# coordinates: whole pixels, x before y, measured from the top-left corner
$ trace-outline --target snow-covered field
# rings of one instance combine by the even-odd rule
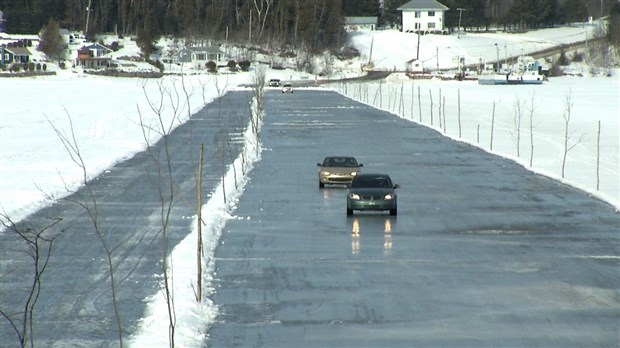
[[[404,76],[391,75],[386,82],[374,83],[335,85],[338,90],[353,98],[438,130],[448,136],[480,147],[486,150],[514,160],[529,169],[559,180],[588,192],[620,208],[620,141],[620,78],[570,77],[552,78],[548,84],[534,86],[485,86],[472,82],[420,80],[412,80]],[[566,162],[562,176],[563,158],[566,150]]]
[[[595,21],[592,25],[575,24],[571,26],[533,31],[521,34],[497,33],[485,33],[453,35],[420,35],[419,40],[419,58],[424,64],[424,68],[429,70],[449,68],[456,68],[458,57],[463,57],[466,65],[490,62],[498,59],[503,60],[507,57],[513,57],[557,46],[591,39],[599,29]],[[402,71],[406,69],[406,62],[418,57],[418,38],[416,34],[391,31],[379,31],[377,32],[361,32],[352,34],[349,41],[351,45],[360,50],[362,62],[367,62],[371,60],[375,68],[381,70],[393,70]]]
[[[1,79],[2,115],[0,129],[0,167],[2,175],[0,181],[0,208],[2,212],[17,221],[44,205],[67,193],[66,184],[71,191],[81,183],[81,169],[74,163],[53,128],[69,136],[72,128],[86,164],[88,176],[92,178],[116,162],[129,157],[145,148],[145,142],[140,124],[140,113],[148,125],[156,121],[145,95],[157,101],[168,98],[160,94],[160,86],[166,89],[166,93],[182,93],[182,83],[189,91],[189,105],[181,100],[175,113],[169,101],[162,115],[168,123],[175,117],[178,124],[187,120],[190,114],[199,110],[208,102],[227,90],[249,79],[248,73],[228,76],[219,79],[220,92],[213,87],[214,78],[209,76],[167,77],[160,80],[98,77],[86,75],[72,75],[68,73],[50,77]]]
[[[151,111],[146,96],[154,100],[165,99],[163,117],[179,124],[211,100],[240,84],[251,82],[252,72],[224,75],[167,76],[159,80],[147,80],[90,76],[68,70],[58,72],[57,76],[33,78],[0,78],[0,213],[18,221],[78,187],[82,181],[82,171],[71,159],[53,128],[69,136],[73,131],[91,179],[112,164],[146,148],[139,117],[149,124],[157,121],[157,114]],[[434,97],[432,126],[452,137],[490,149],[491,115],[495,103],[493,152],[514,158],[529,168],[530,148],[530,109],[534,101],[533,127],[534,151],[532,169],[560,178],[564,139],[564,119],[567,103],[566,98],[570,96],[569,146],[575,144],[568,154],[564,181],[587,190],[620,208],[619,173],[619,147],[620,81],[618,77],[554,78],[547,85],[526,87],[522,86],[494,87],[468,82],[412,81],[396,77],[382,82],[348,87],[347,95],[419,122],[421,106],[422,123],[430,125],[430,99]],[[464,55],[470,59],[495,59],[498,47],[509,47],[516,54],[585,39],[587,28],[580,26],[516,35],[494,34],[435,36],[422,36],[421,58],[441,68],[453,66],[453,55]],[[376,66],[389,69],[415,57],[417,35],[390,31],[352,34],[351,43],[363,53],[356,62],[335,62],[335,77],[359,72],[360,65],[368,61],[370,45],[373,41],[373,60]],[[215,308],[209,302],[199,309],[192,305],[194,296],[190,286],[176,291],[177,325],[188,329],[179,330],[176,344],[191,347],[210,320],[195,322],[195,316],[213,318]],[[141,331],[132,341],[137,346],[153,346],[168,338],[165,320],[164,310],[155,298],[149,300],[150,306]],[[175,282],[182,283],[184,258],[193,253],[183,253],[190,246],[183,243],[173,251]],[[217,238],[217,228],[225,222],[234,206],[223,206],[211,200],[202,211],[221,209],[216,222],[212,220],[213,238]],[[267,78],[292,79],[309,76],[288,70],[267,70]],[[597,126],[601,121],[600,162],[600,190],[596,190]],[[182,84],[188,89],[188,102],[182,97],[175,103],[168,93],[182,93]],[[515,105],[522,105],[520,126],[515,125]],[[440,127],[438,116],[440,104],[446,116]],[[461,135],[458,126],[458,97],[460,93]],[[205,250],[213,250],[217,240],[208,240]],[[517,133],[520,140],[519,156],[516,151]],[[343,91],[340,85],[334,83],[333,88]],[[377,99],[379,85],[383,96]],[[151,133],[151,142],[158,136]]]

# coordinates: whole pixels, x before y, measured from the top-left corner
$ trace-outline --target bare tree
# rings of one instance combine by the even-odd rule
[[[197,201],[196,205],[197,215],[197,276],[196,302],[201,302],[202,298],[202,257],[203,253],[202,244],[203,244],[202,237],[202,226],[203,222],[202,217],[202,175],[204,152],[204,147],[201,143],[200,150],[198,172],[196,186],[196,191]]]
[[[29,228],[21,229],[6,214],[0,214],[0,223],[9,231],[13,233],[25,244],[26,248],[25,252],[32,260],[32,282],[28,291],[23,307],[23,311],[19,314],[19,319],[13,317],[13,315],[0,308],[0,315],[7,320],[15,332],[18,338],[20,347],[34,347],[34,334],[33,330],[34,326],[33,316],[36,304],[40,294],[43,276],[51,257],[53,244],[54,240],[60,236],[63,231],[53,234],[47,233],[63,219],[58,218],[54,218],[48,225],[39,230],[35,228]]]
[[[442,115],[439,116],[442,118],[443,118],[443,126],[444,128],[443,131],[445,135],[447,132],[446,112],[446,106],[445,104],[446,98],[444,95],[442,101],[442,105],[443,103],[442,111]],[[459,122],[460,120],[460,105],[459,107]],[[460,104],[460,93],[459,95],[459,106]],[[460,127],[459,129],[459,137],[460,135]]]
[[[572,105],[572,91],[569,91],[565,98],[565,112],[563,113],[564,125],[564,147],[561,172],[561,177],[564,178],[565,174],[566,162],[568,153],[576,146],[584,140],[584,134],[581,134],[578,139],[572,141],[573,137],[569,130],[569,126],[571,118]]]
[[[227,134],[225,130],[229,125],[222,123],[218,132],[216,138],[217,152],[220,160],[222,173],[221,171],[222,193],[225,204],[227,200],[226,193],[226,185],[225,178],[227,170],[225,164],[226,152],[230,149],[228,145],[228,138]],[[220,79],[215,79],[214,84],[215,88],[217,92],[217,101],[220,105],[223,100],[222,98],[224,94],[226,89],[226,85],[222,88],[219,84]],[[226,121],[223,117],[218,118],[224,122]],[[222,107],[218,108],[218,109],[221,114]]]
[[[513,108],[514,108],[513,119],[514,132],[513,134],[517,153],[517,157],[520,157],[520,153],[521,131],[521,126],[522,114],[523,104],[520,99],[516,96]]]
[[[597,152],[596,159],[596,186],[597,192],[600,188],[600,148],[601,128],[601,122],[599,119],[598,123],[597,134],[597,149],[596,154]]]
[[[433,119],[433,102],[432,91],[433,90],[429,89],[430,107],[430,124],[432,127],[434,122]]]
[[[69,124],[69,134],[63,132],[54,125],[51,120],[47,119],[56,134],[73,162],[80,168],[82,176],[81,178],[83,186],[86,191],[87,198],[82,201],[70,198],[68,199],[84,209],[93,226],[94,231],[104,250],[106,255],[108,274],[110,278],[110,285],[112,297],[112,303],[114,311],[118,337],[120,347],[122,348],[123,344],[123,334],[122,325],[116,292],[116,286],[113,261],[113,252],[116,246],[111,246],[109,242],[100,227],[98,216],[98,203],[97,198],[88,180],[87,169],[86,163],[75,135],[72,119],[65,109]],[[66,187],[67,192],[70,192],[70,188]]]
[[[534,114],[539,104],[536,103],[535,98],[535,93],[532,93],[532,96],[530,100],[529,115],[529,125],[530,147],[530,151],[529,166],[531,167],[533,166],[534,148],[534,137],[533,133],[534,129]]]
[[[419,121],[421,123],[423,123],[422,112],[421,99],[421,95],[420,86],[418,86],[417,94],[418,96],[418,103]]]
[[[458,119],[459,137],[460,139],[462,136],[462,132],[461,113],[461,104],[460,89],[457,90],[458,96],[458,114],[457,112]],[[444,109],[444,120],[445,118],[445,107]],[[444,122],[445,124],[445,121]]]
[[[260,28],[258,35],[259,42],[261,39],[267,23],[268,17],[270,14],[271,7],[274,0],[252,0],[253,6],[255,11],[256,11]]]
[[[264,90],[266,79],[265,69],[257,69],[252,77],[252,85],[256,106],[256,110],[260,110],[257,114],[251,107],[250,112],[251,129],[254,134],[258,139],[260,131],[260,122],[262,122],[262,114],[261,110],[263,110]]]
[[[410,112],[412,120],[414,119],[414,114],[415,96],[415,84],[414,79],[411,79],[411,101],[411,105]],[[367,100],[366,102],[368,102]]]
[[[146,81],[142,86],[145,97],[151,110],[156,117],[156,125],[147,125],[139,106],[138,111],[141,127],[148,152],[151,157],[156,168],[156,188],[158,192],[160,203],[160,231],[162,238],[162,262],[163,282],[162,289],[166,302],[168,318],[168,328],[169,346],[174,348],[175,344],[176,316],[175,311],[173,286],[168,257],[170,253],[169,236],[170,222],[174,200],[176,196],[176,188],[173,178],[171,156],[169,145],[169,135],[179,121],[180,97],[177,88],[168,89],[160,80],[158,84],[159,97],[157,101],[150,97],[146,90]],[[163,159],[152,145],[148,132],[152,131],[160,136],[163,146]],[[165,109],[164,104],[165,99],[169,101],[172,110],[171,117],[166,121],[164,114]]]
[[[495,117],[495,114],[496,104],[494,100],[493,104],[491,121],[491,125],[490,142],[490,151],[493,151],[494,130]]]
[[[444,130],[444,134],[445,132],[445,128],[443,127],[442,112],[442,91],[440,87],[439,90],[439,99],[438,106],[439,124],[439,128]]]

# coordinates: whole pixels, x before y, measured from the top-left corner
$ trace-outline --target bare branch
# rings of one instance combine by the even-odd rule
[[[0,222],[4,228],[13,233],[26,244],[27,249],[25,252],[32,260],[33,271],[31,284],[19,319],[13,318],[11,315],[0,308],[0,315],[7,319],[17,336],[21,347],[25,347],[29,343],[31,347],[34,347],[34,323],[33,316],[35,309],[41,290],[42,277],[50,260],[54,240],[60,236],[63,231],[49,237],[43,235],[63,220],[59,218],[53,218],[51,222],[40,230],[33,228],[26,228],[22,230],[10,217],[5,214],[0,214]]]

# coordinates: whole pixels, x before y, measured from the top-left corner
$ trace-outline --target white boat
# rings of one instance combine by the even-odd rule
[[[530,57],[520,57],[515,65],[511,69],[511,70],[504,73],[498,73],[492,72],[488,73],[484,73],[478,76],[478,83],[481,85],[538,85],[546,81],[546,76],[543,74],[541,65],[536,61]]]

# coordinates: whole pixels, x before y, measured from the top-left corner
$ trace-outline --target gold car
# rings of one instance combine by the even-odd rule
[[[319,188],[323,188],[327,184],[336,184],[345,185],[349,184],[356,175],[361,172],[360,168],[364,165],[358,162],[354,157],[338,156],[331,156],[324,159],[322,163],[317,163],[318,169]]]

